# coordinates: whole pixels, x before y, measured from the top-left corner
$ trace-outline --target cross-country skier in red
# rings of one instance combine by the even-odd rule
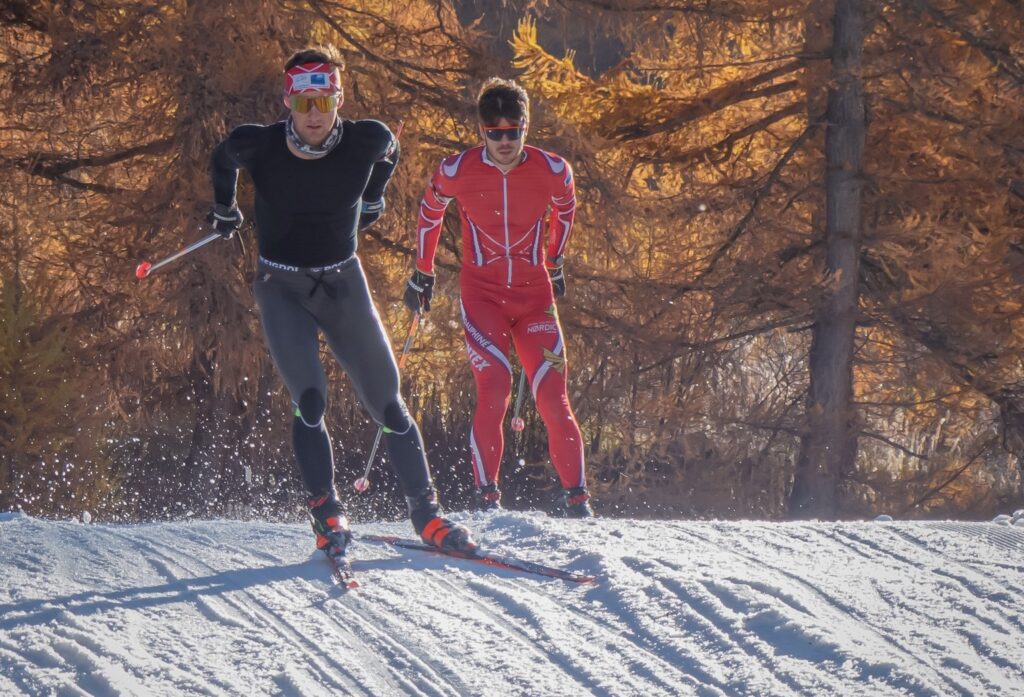
[[[476,382],[477,401],[470,441],[474,475],[483,508],[500,508],[499,470],[504,444],[502,424],[510,402],[511,382],[510,348],[513,343],[529,379],[534,398],[548,432],[550,457],[565,491],[565,514],[574,517],[593,517],[586,486],[581,432],[568,400],[565,346],[554,300],[565,294],[563,260],[575,213],[573,169],[562,157],[525,144],[529,123],[529,100],[526,91],[514,82],[493,77],[484,84],[477,101],[481,145],[444,158],[431,179],[422,200],[417,228],[417,260],[405,293],[405,302],[412,311],[429,310],[434,282],[434,259],[446,206],[455,199],[461,219],[464,259],[460,275],[462,317],[468,354]]]

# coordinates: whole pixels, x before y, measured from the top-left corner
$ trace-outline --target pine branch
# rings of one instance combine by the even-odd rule
[[[603,12],[624,14],[629,13],[645,14],[662,13],[712,18],[734,22],[763,24],[765,20],[763,14],[745,14],[745,11],[751,9],[749,3],[716,0],[712,3],[705,0],[686,0],[679,2],[641,2],[634,4],[604,0],[559,0],[559,4],[571,10],[574,5]],[[786,16],[776,15],[774,19],[781,21]]]
[[[920,506],[941,492],[941,491],[954,482],[972,466],[980,457],[984,452],[996,442],[994,438],[985,442],[971,458],[967,462],[941,483],[933,487],[904,508],[901,512],[901,517]]]
[[[47,32],[49,28],[46,15],[46,11],[41,3],[22,0],[7,0],[6,5],[0,12],[0,26],[12,27],[17,26],[26,27],[38,32]]]
[[[661,122],[650,124],[631,124],[615,129],[610,136],[624,142],[648,137],[655,134],[678,130],[683,125],[745,101],[771,95],[772,91],[758,90],[758,86],[782,76],[798,71],[804,67],[804,60],[795,60],[755,76],[724,85],[708,92],[696,100],[682,105],[673,116]],[[790,91],[795,88],[795,83],[789,82],[778,93]]]
[[[888,308],[889,316],[904,333],[928,350],[931,355],[942,362],[962,384],[983,395],[999,407],[1004,429],[1004,447],[1020,457],[1017,447],[1012,446],[1006,441],[1012,437],[1017,444],[1022,436],[1021,417],[1024,413],[1024,396],[1010,386],[987,379],[975,368],[964,360],[952,344],[952,338],[932,324],[922,327],[914,318],[898,307]]]
[[[705,268],[694,281],[678,286],[674,293],[652,317],[652,321],[658,319],[677,300],[687,293],[697,289],[700,285],[715,269],[720,261],[746,231],[748,225],[758,211],[763,200],[777,181],[785,167],[808,139],[816,132],[820,125],[817,121],[809,124],[787,149],[776,163],[764,184],[754,192],[752,202],[749,208],[724,241],[712,254]]]
[[[372,62],[396,77],[398,85],[410,94],[415,94],[417,98],[440,108],[447,109],[451,107],[452,95],[436,86],[411,77],[409,73],[400,70],[398,66],[420,73],[424,72],[447,73],[454,71],[443,69],[428,70],[425,66],[408,62],[393,56],[381,56],[375,52],[349,32],[337,21],[325,11],[320,0],[306,0],[314,13],[318,16],[351,45]]]
[[[859,432],[860,435],[879,441],[912,457],[925,461],[929,460],[928,456],[915,452],[891,439],[887,437],[877,433],[861,429]]]
[[[968,29],[957,25],[950,17],[932,4],[927,0],[905,0],[907,5],[929,16],[940,26],[955,34],[970,45],[980,51],[999,71],[1019,84],[1024,87],[1024,66],[1013,56],[1008,47],[988,41],[975,34]]]
[[[638,157],[639,162],[683,165],[693,162],[702,160],[711,155],[725,151],[730,152],[736,143],[765,130],[771,126],[788,118],[802,114],[806,109],[806,104],[802,102],[794,102],[786,107],[770,114],[752,123],[737,131],[732,132],[725,138],[710,145],[691,149],[678,154],[652,155]]]
[[[20,169],[31,174],[56,179],[72,171],[83,168],[110,165],[142,155],[160,154],[167,151],[175,142],[174,137],[169,137],[106,154],[77,157],[71,157],[56,153],[33,152],[14,158],[0,159],[0,163]]]
[[[384,247],[408,257],[415,258],[417,252],[416,248],[392,240],[385,237],[374,225],[368,228],[360,231],[360,234],[366,235],[375,240]],[[452,264],[439,259],[435,259],[435,266],[457,274],[461,267],[461,264]]]
[[[383,57],[373,51],[363,43],[355,39],[351,33],[344,30],[327,12],[324,7],[359,15],[382,25],[393,32],[397,32],[399,28],[382,16],[359,8],[351,4],[344,5],[324,0],[306,0],[313,11],[329,24],[344,38],[366,56],[373,59],[375,63],[386,66],[390,64],[398,65],[418,72],[439,75],[447,75],[454,74],[458,76],[465,75],[467,71],[459,68],[436,67],[423,63],[413,63],[393,56]]]

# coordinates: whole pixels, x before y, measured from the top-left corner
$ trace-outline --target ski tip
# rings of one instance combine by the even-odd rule
[[[354,589],[359,587],[359,581],[353,577],[350,573],[345,573],[337,572],[332,574],[332,578],[336,586],[347,590]]]
[[[358,587],[358,581],[355,577],[349,559],[343,555],[334,556],[326,555],[328,563],[331,567],[331,577],[336,586],[346,589],[352,589]]]

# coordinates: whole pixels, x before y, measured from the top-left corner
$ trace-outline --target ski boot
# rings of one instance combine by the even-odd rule
[[[564,491],[564,515],[568,518],[592,518],[596,516],[590,504],[590,495],[585,487],[574,487]]]
[[[481,487],[476,491],[477,510],[484,511],[499,511],[504,509],[501,503],[501,493],[496,484],[492,483]]]
[[[418,532],[422,540],[426,543],[447,551],[464,552],[471,552],[477,549],[478,545],[472,538],[470,531],[465,526],[459,525],[439,516],[435,516],[424,525]]]
[[[412,523],[416,532],[425,543],[446,551],[471,552],[477,549],[478,545],[473,539],[468,528],[454,523],[440,516],[440,510],[436,500],[436,494],[432,488],[413,496],[406,497]]]
[[[352,538],[348,521],[333,489],[326,494],[307,499],[311,524],[316,537],[316,547],[333,559],[343,557]]]

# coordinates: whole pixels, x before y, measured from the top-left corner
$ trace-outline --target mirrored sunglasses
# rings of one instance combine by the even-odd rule
[[[297,112],[303,114],[307,113],[315,106],[318,111],[323,113],[327,113],[334,110],[338,106],[339,97],[336,93],[329,95],[312,96],[294,95],[290,96],[290,104],[292,109]]]
[[[512,141],[518,140],[522,137],[523,125],[517,125],[515,126],[504,126],[484,127],[484,133],[488,139],[494,141],[499,142],[505,137]]]

